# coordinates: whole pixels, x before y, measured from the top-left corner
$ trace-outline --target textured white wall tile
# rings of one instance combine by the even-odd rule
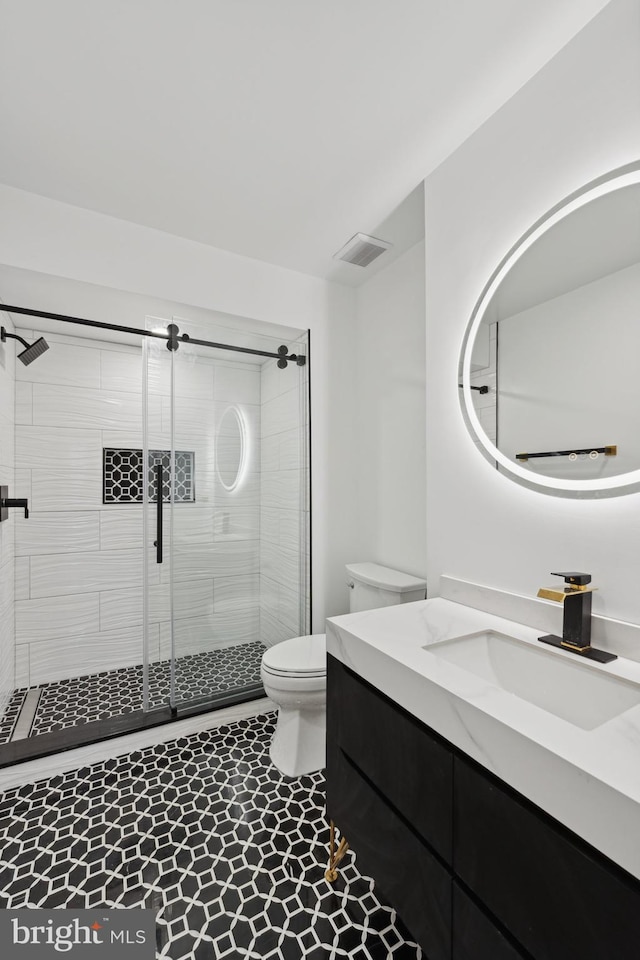
[[[224,509],[229,506],[255,506],[260,504],[260,474],[248,473],[239,485],[232,491],[227,491],[217,477],[215,478],[213,499],[216,507]]]
[[[181,542],[186,545],[190,543],[211,543],[213,539],[214,526],[213,511],[211,507],[202,507],[195,503],[175,503],[173,511],[173,530],[174,540],[176,544]],[[196,478],[196,497],[199,498],[199,486]],[[166,509],[167,518],[170,510]]]
[[[261,404],[261,383],[260,368],[251,368],[238,364],[227,364],[223,362],[218,362],[215,367],[214,382],[214,400],[219,401],[224,401],[243,404]]]
[[[77,594],[72,596],[54,597],[17,601],[15,607],[16,641],[18,645],[36,641],[49,640],[56,643],[59,638],[96,633],[99,629],[99,594]]]
[[[305,452],[301,440],[301,430],[297,428],[282,433],[278,435],[279,445],[279,468],[282,470],[300,470],[305,461]]]
[[[264,509],[273,509],[293,511],[302,509],[304,505],[301,499],[302,493],[302,479],[300,471],[294,470],[281,470],[276,473],[261,476],[261,502]]]
[[[137,627],[126,631],[122,630],[101,632],[80,637],[62,638],[53,643],[46,641],[30,644],[30,683],[35,684],[50,682],[140,664],[143,659],[143,648],[142,627]]]
[[[16,558],[14,566],[15,572],[15,600],[29,599],[30,594],[30,560],[27,556],[23,558]]]
[[[100,380],[91,385],[95,386],[99,385],[105,391],[141,394],[142,390],[142,357],[141,352],[128,354],[105,349],[101,349],[100,354]]]
[[[13,420],[14,416],[15,392],[15,367],[23,364],[16,364],[15,357],[16,348],[20,350],[23,348],[13,341],[7,341],[6,344],[0,344],[0,408],[8,419]]]
[[[70,429],[60,425],[52,427],[32,426],[25,425],[17,427],[16,436],[16,466],[19,468],[51,470],[66,472],[71,469],[83,469],[101,473],[102,455],[101,433],[97,430]]]
[[[260,442],[260,471],[263,476],[266,473],[278,471],[280,464],[280,446],[279,435],[273,435],[273,436],[262,438]]]
[[[143,623],[143,594],[142,587],[134,587],[129,589],[109,590],[101,591],[99,595],[99,630],[104,631],[115,631],[119,629],[127,629]]]
[[[65,471],[57,470],[33,469],[32,474],[32,495],[30,507],[34,512],[83,511],[100,509],[102,502],[102,489],[101,468],[98,464],[95,469],[75,469],[71,466]]]
[[[68,595],[113,589],[128,588],[142,585],[142,550],[138,550],[118,550],[89,553],[60,555],[56,563],[52,565],[50,558],[35,556],[30,558],[31,568],[31,598]],[[153,567],[150,574],[157,578]]]
[[[110,430],[101,430],[101,449],[105,447],[110,448],[143,449],[142,434],[141,430],[134,432],[124,429]],[[166,440],[167,444],[159,443],[158,447],[162,449],[168,448],[169,438],[167,434]]]
[[[100,630],[111,630],[141,624],[143,620],[142,589],[133,588],[128,590],[108,591],[100,593]],[[211,617],[213,613],[213,598],[214,592],[213,579],[198,581],[182,582],[175,585],[174,596],[174,616],[178,619],[193,617]],[[150,622],[155,623],[170,620],[170,595],[168,585],[152,585],[149,589],[149,614]]]
[[[16,380],[24,382],[59,385],[73,387],[94,387],[99,383],[100,371],[100,350],[90,346],[80,346],[70,343],[63,344],[55,343],[47,334],[45,338],[49,344],[49,349],[38,358],[38,362],[27,366],[20,363],[16,369]]]
[[[184,398],[196,398],[212,402],[214,398],[214,362],[205,358],[196,358],[179,351],[175,360],[174,376],[176,405],[178,407]]]
[[[33,424],[33,392],[31,383],[17,381],[15,385],[15,420],[16,424],[25,425]]]
[[[289,364],[286,369],[278,369],[276,360],[271,360],[264,364],[262,368],[261,395],[263,404],[268,402],[279,396],[299,387],[301,368],[294,364]]]
[[[261,574],[279,583],[283,583],[298,587],[300,575],[300,565],[301,561],[299,551],[290,551],[268,542],[262,541],[260,547],[260,570]]]
[[[12,486],[16,496],[22,498],[26,497],[29,501],[29,505],[31,509],[32,487],[32,475],[31,470],[25,469],[16,469],[14,473],[14,478]]]
[[[217,577],[214,582],[214,611],[215,615],[230,614],[243,609],[259,610],[260,600],[260,579],[258,575],[251,576]]]
[[[262,610],[260,617],[260,640],[268,647],[292,637],[291,633],[288,627],[267,611]]]
[[[176,447],[183,448],[178,438],[193,438],[204,439],[208,442],[212,442],[215,438],[215,417],[213,401],[203,401],[190,398],[181,400],[175,407],[174,416],[176,443]],[[169,432],[171,428],[172,412],[169,397],[164,397],[161,404],[162,414],[162,428],[164,432]]]
[[[51,562],[55,564],[55,555],[61,553],[74,553],[84,551],[97,551],[100,547],[99,515],[98,511],[90,512],[71,511],[50,514],[37,512],[31,514],[28,523],[20,524],[16,531],[16,556],[24,556],[40,554],[52,555]]]
[[[233,505],[223,509],[215,509],[213,516],[213,539],[217,541],[240,540],[258,540],[260,533],[260,508],[256,506],[237,506]]]
[[[300,396],[298,390],[293,389],[262,404],[261,411],[261,437],[266,437],[289,430],[295,430],[299,425],[301,413],[300,406]]]
[[[129,430],[142,430],[142,421],[140,397],[133,394],[82,388],[75,388],[34,383],[33,388],[33,422],[37,425],[58,427],[63,423],[66,427],[81,429],[91,428],[115,430],[119,428]]]
[[[175,581],[233,576],[242,576],[258,572],[259,566],[258,541],[231,541],[223,543],[201,544],[175,544],[173,565]],[[169,569],[163,563],[161,573],[161,582],[166,583],[169,578]]]
[[[0,525],[0,566],[4,571],[5,576],[9,575],[12,580],[14,571],[16,518],[14,510],[9,510],[9,518]],[[9,477],[3,477],[2,482],[8,484],[12,496],[14,491],[14,484],[9,482]],[[10,568],[6,565],[11,564]]]
[[[261,514],[261,540],[280,546],[292,552],[299,551],[304,518],[298,510],[290,510],[264,509]]]
[[[15,654],[15,685],[16,689],[22,688],[30,685],[29,672],[29,645],[16,647]]]
[[[304,628],[303,613],[300,606],[300,592],[296,585],[292,585],[276,582],[265,576],[261,576],[261,608],[271,615],[290,631],[290,636],[300,635]]]
[[[259,637],[259,611],[250,609],[237,611],[232,615],[220,614],[210,618],[176,620],[174,626],[175,650],[177,657],[186,656],[243,643],[256,641]],[[164,622],[160,627],[160,639],[161,659],[167,659],[170,655],[171,644],[170,635],[170,624]]]
[[[143,506],[134,503],[105,505],[105,509],[101,510],[99,517],[100,539],[99,548],[103,550],[117,550],[141,548],[143,541]],[[155,531],[155,507],[152,514],[153,529],[150,528],[150,533]]]
[[[0,413],[0,465],[6,468],[10,468],[14,465],[15,431],[15,426],[13,420],[4,415],[4,413]]]

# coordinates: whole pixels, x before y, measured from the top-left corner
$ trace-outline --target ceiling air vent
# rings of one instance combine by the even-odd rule
[[[362,267],[366,267],[376,258],[393,245],[390,243],[361,233],[357,233],[334,255],[334,259],[339,259],[352,264]]]

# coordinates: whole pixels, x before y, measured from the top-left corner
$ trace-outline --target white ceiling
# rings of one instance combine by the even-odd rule
[[[275,264],[356,285],[421,238],[424,232],[420,181],[605,6],[608,0],[104,0],[0,0],[0,182]],[[332,255],[357,231],[394,241],[395,247],[365,269],[332,261]]]

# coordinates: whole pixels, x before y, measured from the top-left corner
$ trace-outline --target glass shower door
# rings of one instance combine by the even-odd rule
[[[175,350],[167,350],[167,341],[153,340],[146,346],[149,486],[145,511],[147,544],[146,685],[148,707],[168,704],[180,711],[204,702],[260,696],[260,661],[266,645],[308,631],[308,553],[305,549],[308,520],[308,426],[306,367],[290,363],[285,370],[264,353],[275,353],[283,341],[271,342],[260,336],[257,352],[235,353],[180,339]],[[192,340],[205,340],[207,332],[174,317],[181,334],[188,333]]]

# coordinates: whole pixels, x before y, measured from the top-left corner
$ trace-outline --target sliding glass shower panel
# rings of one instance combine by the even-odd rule
[[[163,341],[151,341],[146,348],[149,483],[145,508],[147,543],[154,547],[147,555],[148,594],[146,616],[148,705],[154,707],[154,677],[166,678],[169,703],[176,708],[198,701],[217,700],[230,694],[260,692],[260,662],[265,646],[308,631],[308,425],[306,365],[289,362],[285,370],[276,357],[283,341],[255,336],[243,339],[245,353],[179,339],[171,351]],[[210,332],[176,317],[172,322],[193,340],[206,340]],[[306,354],[306,342],[298,341],[298,354]]]
[[[260,358],[182,341],[174,358],[173,437],[176,454],[176,471],[172,513],[172,568],[173,628],[175,667],[175,706],[207,699],[219,699],[246,688],[260,689],[260,593],[259,570],[260,488],[259,484]],[[194,340],[210,340],[210,329],[180,318],[174,322]],[[184,487],[184,478],[188,476],[191,489]]]

